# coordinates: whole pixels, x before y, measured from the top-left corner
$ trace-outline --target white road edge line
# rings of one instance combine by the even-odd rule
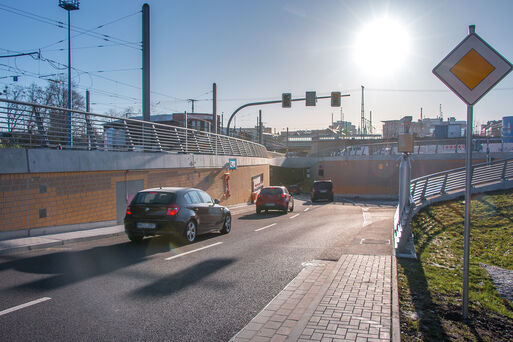
[[[298,214],[294,214],[296,215],[290,217],[289,219],[292,219],[300,215],[299,212]]]
[[[0,311],[0,316],[5,315],[12,312],[31,306],[45,301],[51,300],[51,298],[49,297],[44,297],[30,302],[13,307],[2,311]]]
[[[255,232],[258,231],[260,231],[271,227],[276,225],[278,223],[274,223],[269,225],[255,230]]]
[[[306,208],[305,210],[304,208],[304,212],[308,211],[309,209],[310,211],[310,208]]]
[[[184,256],[188,254],[189,254],[202,250],[218,245],[222,244],[224,242],[219,242],[209,245],[193,250],[176,255],[171,257],[165,258],[165,260],[170,260]]]

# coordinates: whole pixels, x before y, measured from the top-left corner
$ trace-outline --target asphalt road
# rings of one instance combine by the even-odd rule
[[[295,211],[287,214],[273,213],[257,215],[252,211],[234,212],[232,230],[228,235],[212,234],[201,236],[195,244],[186,245],[161,237],[145,239],[141,245],[130,244],[125,236],[72,244],[13,256],[0,256],[0,335],[2,341],[93,341],[97,340],[122,341],[227,341],[241,329],[299,273],[304,262],[316,259],[337,260],[343,252],[362,252],[361,238],[374,221],[390,215],[390,205],[354,203],[311,203],[296,199]]]

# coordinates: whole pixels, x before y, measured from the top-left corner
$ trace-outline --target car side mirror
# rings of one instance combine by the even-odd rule
[[[217,199],[214,199],[214,204],[218,204],[221,202]]]

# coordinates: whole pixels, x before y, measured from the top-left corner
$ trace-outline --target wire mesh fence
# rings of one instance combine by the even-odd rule
[[[2,147],[19,147],[85,150],[158,152],[259,157],[267,157],[267,151],[264,146],[253,142],[208,132],[152,122],[110,116],[62,108],[9,100],[0,99],[0,135]]]

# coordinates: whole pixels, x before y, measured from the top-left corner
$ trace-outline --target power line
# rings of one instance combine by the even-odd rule
[[[142,50],[138,47],[133,45],[140,45],[140,42],[132,42],[119,38],[104,34],[94,33],[93,31],[111,23],[116,22],[125,18],[140,13],[139,12],[117,19],[109,23],[101,25],[95,28],[91,29],[86,29],[75,26],[71,26],[70,30],[80,34],[75,36],[78,36],[84,34],[95,38],[100,39],[107,41],[114,41],[124,46],[138,50]],[[65,24],[61,21],[59,21],[46,17],[42,16],[26,11],[2,4],[0,4],[0,10],[1,10],[21,16],[43,23],[61,28],[66,28]],[[58,42],[47,46],[46,47],[52,46],[59,43],[64,40]]]

